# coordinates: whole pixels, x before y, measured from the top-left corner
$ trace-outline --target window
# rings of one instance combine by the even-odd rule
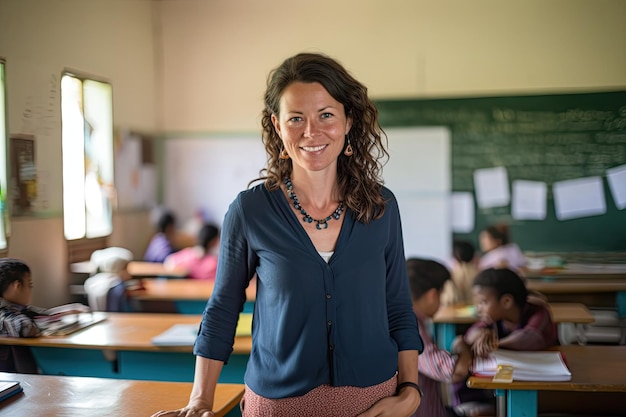
[[[6,153],[7,147],[7,131],[6,116],[5,61],[0,57],[0,251],[6,251],[7,247],[6,232],[6,228],[8,225],[8,219],[6,195],[7,185],[7,157]]]
[[[93,238],[111,235],[112,227],[113,165],[112,87],[110,83],[99,81],[78,76],[73,73],[66,72],[62,75],[61,86],[62,150],[63,156],[63,191],[64,231],[66,239],[71,240],[85,238]]]

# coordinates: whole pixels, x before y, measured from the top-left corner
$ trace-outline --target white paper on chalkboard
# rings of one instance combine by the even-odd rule
[[[557,220],[565,220],[604,214],[606,213],[606,206],[603,186],[601,177],[589,177],[578,179],[555,182],[553,186],[553,191],[556,214]]]
[[[538,181],[518,180],[512,182],[512,217],[517,220],[543,220],[546,218],[547,194],[547,183]]]
[[[607,178],[614,201],[617,208],[621,210],[626,208],[626,165],[621,165],[607,170]]]
[[[475,226],[475,220],[474,199],[472,193],[468,192],[454,192],[451,196],[451,207],[452,231],[458,233],[469,233],[473,231]]]
[[[479,169],[474,172],[474,184],[478,207],[485,208],[499,207],[508,205],[510,201],[509,185],[507,171],[505,167],[496,167],[492,168]]]

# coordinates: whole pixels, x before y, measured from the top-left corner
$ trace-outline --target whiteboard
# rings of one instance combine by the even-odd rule
[[[186,138],[168,139],[165,143],[165,158],[164,200],[165,206],[173,211],[181,224],[192,218],[196,210],[204,210],[209,220],[221,225],[228,207],[240,191],[245,190],[249,182],[259,176],[259,171],[266,166],[266,155],[260,136],[247,136],[216,138]]]
[[[450,133],[445,127],[425,128],[387,129],[390,158],[383,170],[384,184],[391,189],[398,199],[402,221],[406,256],[428,257],[447,261],[450,255],[451,241],[450,209],[449,204],[451,176],[450,163]],[[234,137],[171,138],[165,141],[165,161],[164,198],[165,206],[172,210],[182,224],[192,217],[197,210],[202,209],[211,221],[221,225],[229,205],[240,191],[246,189],[249,181],[258,177],[260,169],[266,166],[266,154],[259,135]]]
[[[383,170],[384,183],[396,196],[400,209],[406,257],[433,258],[447,265],[450,258],[452,242],[450,199],[451,181],[451,136],[447,127],[427,127],[393,128],[385,129],[388,139],[390,158]]]

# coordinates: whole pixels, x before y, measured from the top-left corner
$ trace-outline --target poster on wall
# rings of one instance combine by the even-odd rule
[[[9,181],[11,193],[11,211],[12,215],[27,215],[32,214],[34,208],[34,204],[38,194],[36,161],[35,146],[35,136],[24,134],[14,134],[10,136],[10,147],[9,151],[10,159],[10,177]]]

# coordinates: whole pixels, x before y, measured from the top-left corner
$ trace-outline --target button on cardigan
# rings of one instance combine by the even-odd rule
[[[334,253],[328,263],[321,258],[281,190],[269,191],[261,184],[241,192],[229,207],[222,228],[220,254],[214,291],[206,307],[194,349],[195,355],[227,362],[231,353],[238,316],[245,301],[245,289],[253,275],[257,273],[257,290],[252,329],[252,348],[244,380],[255,393],[268,398],[284,398],[302,395],[320,385],[367,387],[381,383],[394,375],[398,368],[398,351],[423,349],[410,299],[399,212],[395,197],[387,188],[382,189],[387,203],[384,217],[366,224],[356,222],[350,209],[344,212],[345,216]]]

